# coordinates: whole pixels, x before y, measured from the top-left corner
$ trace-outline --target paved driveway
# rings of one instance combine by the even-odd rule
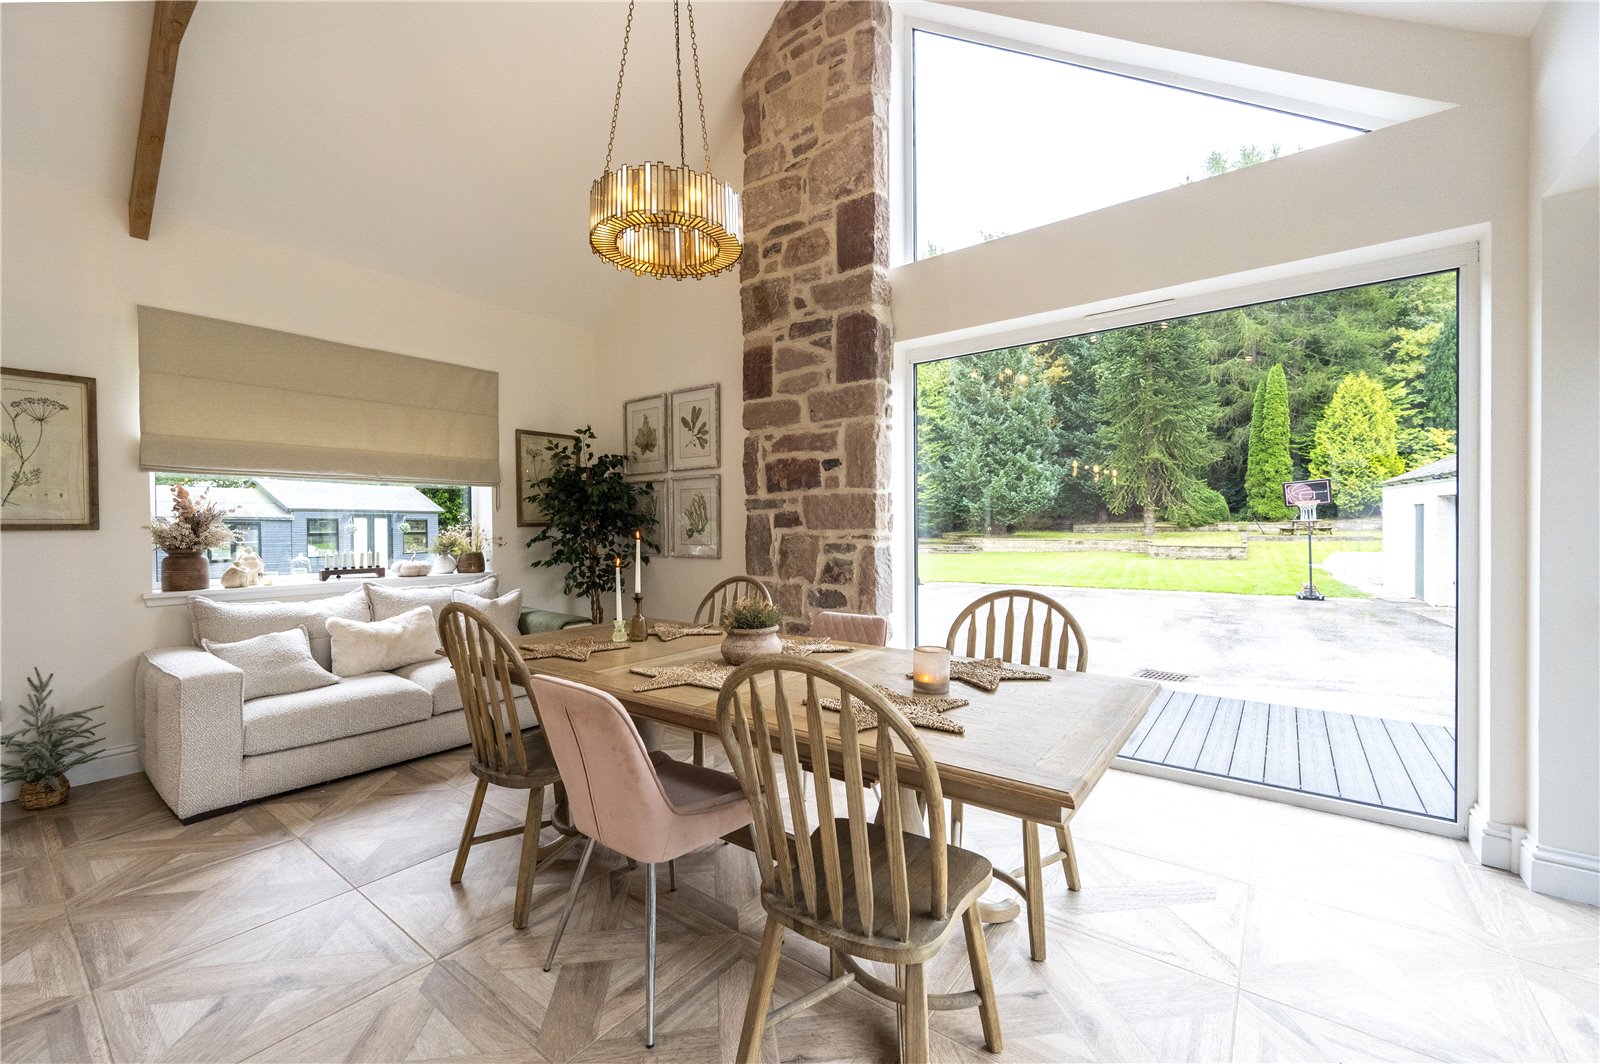
[[[1191,678],[1168,686],[1238,699],[1455,726],[1454,611],[1379,599],[1302,602],[1291,597],[1175,592],[1038,587],[1072,611],[1087,633],[1092,671],[1130,676],[1142,667],[1186,674]],[[919,589],[920,642],[943,642],[950,623],[965,604],[997,587],[977,584],[923,584]]]

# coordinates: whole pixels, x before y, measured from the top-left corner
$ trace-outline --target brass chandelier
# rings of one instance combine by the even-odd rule
[[[705,165],[703,172],[689,167],[686,161],[679,2],[673,1],[680,161],[676,167],[661,161],[611,166],[635,2],[630,0],[604,173],[590,188],[590,246],[597,255],[618,268],[639,275],[678,279],[714,276],[734,266],[740,258],[742,226],[739,193],[712,175],[692,3],[686,4]]]

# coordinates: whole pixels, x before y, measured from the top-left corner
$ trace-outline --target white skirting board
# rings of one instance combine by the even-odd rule
[[[1501,823],[1487,819],[1481,805],[1475,803],[1470,809],[1468,819],[1468,841],[1483,866],[1514,873],[1519,872],[1519,851],[1527,830],[1520,826]]]
[[[1600,905],[1600,856],[1542,845],[1529,835],[1522,840],[1518,873],[1533,892],[1593,905]]]
[[[68,774],[69,782],[75,786],[135,774],[143,770],[136,745],[130,744],[123,747],[106,750],[96,759],[72,769]],[[9,802],[16,798],[20,790],[20,783],[6,783],[0,789],[0,802]]]

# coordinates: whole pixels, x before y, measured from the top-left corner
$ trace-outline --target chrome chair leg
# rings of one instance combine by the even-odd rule
[[[646,1023],[645,1038],[647,1048],[653,1048],[654,1042],[655,963],[656,943],[656,865],[652,863],[646,866],[646,969],[645,980],[646,1002]]]
[[[558,946],[576,903],[587,867],[595,845],[595,839],[589,838],[586,843],[571,885],[569,889],[568,897],[554,933],[543,970],[548,973],[553,965]]]

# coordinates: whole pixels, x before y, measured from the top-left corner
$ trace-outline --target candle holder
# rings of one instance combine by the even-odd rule
[[[627,639],[632,642],[641,642],[645,640],[647,635],[647,625],[642,610],[643,594],[636,593],[632,596],[635,604],[635,612],[626,625]]]
[[[938,646],[916,646],[913,651],[912,679],[914,694],[944,696],[950,692],[951,653],[947,648]]]
[[[619,614],[614,621],[611,638],[613,642],[624,642],[628,641],[628,636],[627,629],[623,620]]]

